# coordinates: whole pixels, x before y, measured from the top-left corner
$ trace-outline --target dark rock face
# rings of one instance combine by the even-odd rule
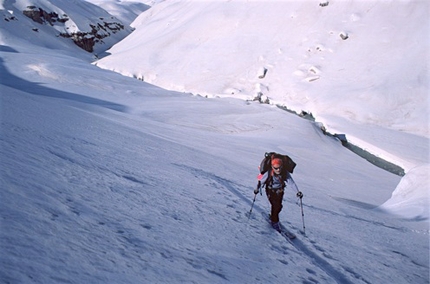
[[[89,31],[65,32],[60,33],[59,36],[72,39],[75,44],[81,48],[89,52],[93,52],[95,44],[110,36],[122,30],[125,28],[123,24],[112,20],[116,18],[111,17],[111,21],[99,18],[100,22],[89,24]],[[64,25],[69,19],[67,15],[60,16],[54,12],[48,12],[40,8],[33,6],[28,6],[26,10],[23,11],[23,14],[39,24],[48,24],[52,26],[55,24]]]
[[[109,36],[113,33],[114,34],[119,31],[124,29],[124,25],[120,23],[114,22],[107,22],[103,21],[103,24],[97,23],[97,25],[90,24],[91,31],[86,32],[64,33],[60,33],[60,36],[67,38],[71,38],[74,42],[77,45],[83,49],[89,52],[93,52],[93,48],[96,43]]]
[[[28,6],[26,11],[25,9],[23,12],[24,15],[30,18],[34,21],[40,24],[44,24],[44,23],[48,22],[51,26],[56,22],[64,23],[69,20],[67,16],[60,18],[58,14],[54,12],[49,13],[40,8],[38,8],[34,6]]]

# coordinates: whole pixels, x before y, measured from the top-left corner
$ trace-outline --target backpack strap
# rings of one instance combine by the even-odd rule
[[[269,169],[271,170],[268,173],[268,177],[265,182],[266,188],[270,188],[271,189],[273,185],[273,177],[274,173],[273,169]],[[283,177],[281,176],[283,175],[278,175],[279,178],[282,185],[282,189],[286,188],[285,187],[285,182]]]

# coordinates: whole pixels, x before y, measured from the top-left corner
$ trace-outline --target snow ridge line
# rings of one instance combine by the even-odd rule
[[[4,64],[2,59],[0,59],[0,72],[2,75],[2,84],[11,88],[16,89],[18,85],[21,90],[28,90],[28,93],[39,96],[54,98],[91,105],[102,107],[116,111],[124,113],[128,112],[130,110],[127,106],[113,102],[100,99],[76,93],[65,91],[67,90],[56,90],[46,86],[40,83],[36,83],[20,78],[9,72]]]
[[[327,261],[307,247],[302,241],[296,238],[295,240],[287,240],[299,251],[304,255],[310,259],[312,263],[318,267],[339,284],[352,284],[352,282],[343,274],[335,268]],[[238,197],[251,206],[252,205],[252,201],[246,197],[239,191],[235,188],[240,186],[230,181],[211,173],[185,165],[177,165],[186,168],[192,171],[196,174],[212,180],[217,183],[221,185]],[[262,214],[264,214],[265,210],[259,206],[254,204],[254,209],[258,211]],[[357,278],[356,274],[349,268],[351,274]],[[367,281],[361,278],[361,280]]]

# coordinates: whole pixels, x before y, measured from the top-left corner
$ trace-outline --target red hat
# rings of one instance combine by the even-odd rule
[[[279,158],[275,158],[273,159],[272,160],[271,165],[274,166],[278,166],[278,167],[282,166],[282,160]]]

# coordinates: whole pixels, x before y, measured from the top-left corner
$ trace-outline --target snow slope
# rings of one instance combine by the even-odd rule
[[[125,0],[110,1],[102,0],[88,0],[86,1],[101,7],[120,20],[125,24],[130,25],[138,15],[145,11],[151,7],[153,1],[147,0],[149,1]]]
[[[170,89],[213,97],[232,97],[251,100],[257,96],[269,97],[272,104],[284,105],[299,113],[303,110],[311,112],[330,133],[345,133],[348,141],[379,157],[404,168],[406,173],[412,170],[421,172],[426,179],[426,183],[413,188],[414,194],[401,193],[404,197],[419,203],[428,203],[430,189],[427,185],[430,173],[426,170],[430,160],[429,121],[430,106],[429,89],[430,6],[428,1],[330,1],[326,7],[317,1],[165,1],[158,3],[137,18],[132,25],[136,29],[134,33],[109,50],[110,55],[96,62],[97,66],[111,70]],[[429,216],[428,206],[419,206],[417,215]],[[400,214],[405,210],[393,210],[393,206],[384,206],[388,210]]]
[[[214,99],[170,91],[90,65],[90,55],[78,50],[50,48],[44,38],[29,41],[23,33],[18,33],[3,21],[0,25],[1,122],[0,135],[0,227],[0,281],[6,283],[344,283],[429,283],[429,236],[428,213],[417,210],[429,204],[413,198],[407,207],[401,193],[412,188],[408,183],[426,186],[428,178],[423,170],[412,170],[402,178],[379,169],[342,147],[339,141],[323,135],[318,125],[272,106],[230,98]],[[287,153],[298,163],[294,178],[303,194],[306,235],[301,235],[302,219],[295,195],[290,189],[286,194],[280,221],[299,235],[292,244],[270,228],[264,218],[270,207],[264,196],[257,196],[250,220],[247,215],[251,207],[258,164],[267,150]],[[379,208],[388,199],[393,210],[407,210],[408,218],[400,218]]]
[[[298,112],[304,111],[311,112],[330,132],[347,134],[356,143],[377,155],[391,147],[383,157],[407,170],[428,162],[429,144],[429,84],[430,6],[428,1],[329,1],[327,6],[321,6],[322,1],[191,1],[166,1],[159,3],[138,17],[132,25],[136,29],[134,33],[109,50],[111,55],[97,62],[98,66],[146,81],[169,89],[203,95],[252,99],[259,94],[269,98],[272,103],[283,105]],[[422,149],[413,156],[403,154],[404,145],[386,145],[386,135],[373,135],[380,130],[384,132],[394,130],[403,134],[404,139],[418,141],[416,146]],[[343,40],[340,35],[349,37]]]

